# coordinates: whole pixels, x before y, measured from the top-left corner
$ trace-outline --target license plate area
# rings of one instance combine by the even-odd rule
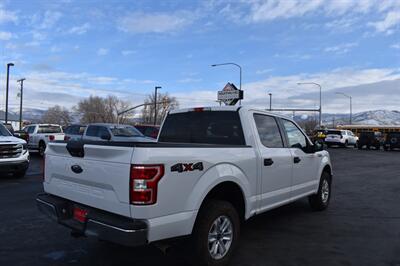
[[[73,219],[81,223],[85,223],[87,220],[88,211],[83,208],[79,206],[74,206],[73,209]]]

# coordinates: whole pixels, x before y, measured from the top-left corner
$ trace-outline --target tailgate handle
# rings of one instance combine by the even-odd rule
[[[83,168],[82,170],[81,166],[77,165],[73,165],[72,164],[71,169],[74,173],[79,174],[83,172]]]

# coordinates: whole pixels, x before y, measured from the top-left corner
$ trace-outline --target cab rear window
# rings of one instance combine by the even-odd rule
[[[60,126],[39,126],[38,133],[62,133],[62,130]]]
[[[245,145],[244,137],[240,119],[238,112],[234,111],[205,111],[201,112],[189,112],[173,114],[168,115],[164,123],[159,136],[159,141],[162,142],[189,143],[214,144],[231,145]]]

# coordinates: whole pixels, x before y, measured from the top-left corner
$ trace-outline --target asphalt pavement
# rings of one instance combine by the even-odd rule
[[[400,152],[387,152],[370,150],[340,149],[329,149],[332,158],[334,175],[333,182],[333,195],[329,209],[323,212],[311,212],[306,199],[301,200],[250,219],[243,226],[239,247],[230,265],[338,265],[345,266],[350,265],[375,266],[379,265],[400,266]],[[93,238],[72,238],[67,229],[49,220],[36,209],[35,194],[42,192],[41,177],[41,158],[36,155],[32,155],[31,165],[25,178],[0,177],[0,265],[164,265],[186,265],[176,248],[166,255],[154,247],[128,248],[98,241]]]

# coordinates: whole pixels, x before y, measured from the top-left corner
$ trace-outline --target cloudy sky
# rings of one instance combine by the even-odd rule
[[[0,108],[4,108],[5,66],[7,62],[14,62],[16,66],[11,69],[11,84],[10,101],[13,108],[18,106],[16,79],[25,77],[25,106],[43,109],[56,104],[71,107],[84,97],[91,95],[103,96],[113,94],[134,104],[141,103],[146,95],[154,90],[154,85],[162,86],[162,90],[176,97],[182,106],[215,105],[216,93],[227,82],[239,83],[238,69],[232,66],[210,67],[214,63],[235,62],[243,67],[244,104],[263,108],[269,105],[268,93],[273,93],[273,107],[312,108],[318,107],[318,89],[312,85],[297,85],[298,82],[319,82],[323,88],[323,110],[329,112],[348,112],[348,100],[334,92],[343,92],[354,96],[354,111],[377,109],[400,110],[400,0],[394,0],[223,0],[185,1],[71,0],[0,0],[0,83]]]

